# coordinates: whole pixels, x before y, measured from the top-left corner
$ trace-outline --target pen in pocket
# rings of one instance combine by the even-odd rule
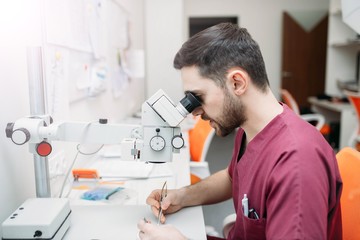
[[[254,219],[259,219],[259,216],[254,208],[251,208],[249,211],[250,216],[248,216]]]
[[[248,205],[248,201],[247,194],[244,194],[244,196],[242,200],[242,204],[243,212],[244,216],[248,217],[249,211]]]

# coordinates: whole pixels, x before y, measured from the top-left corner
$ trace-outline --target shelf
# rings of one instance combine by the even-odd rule
[[[342,95],[342,91],[338,83],[338,79],[352,79],[356,74],[357,54],[360,50],[360,39],[357,35],[356,32],[343,22],[341,6],[341,0],[329,0],[329,12],[327,52],[326,75],[325,93],[329,95]]]
[[[355,39],[353,40],[349,40],[345,42],[339,42],[331,43],[330,46],[335,47],[359,47],[360,49],[360,39],[358,40],[359,39]]]

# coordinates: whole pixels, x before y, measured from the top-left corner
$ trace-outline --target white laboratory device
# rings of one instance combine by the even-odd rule
[[[32,239],[53,240],[61,240],[70,226],[71,212],[68,199],[64,198],[31,198],[27,200],[12,213],[2,224],[2,240],[28,240]]]
[[[179,125],[183,119],[197,107],[201,104],[195,96],[189,92],[176,106],[171,100],[161,89],[142,104],[142,120],[141,125],[119,124],[108,124],[106,119],[102,119],[97,122],[85,123],[87,122],[52,122],[51,116],[32,116],[20,119],[13,123],[8,123],[6,129],[6,136],[18,145],[29,143],[31,152],[44,157],[48,156],[52,151],[51,141],[67,141],[85,143],[117,144],[124,143],[122,149],[128,151],[121,153],[129,158],[136,159],[147,162],[168,162],[172,160],[172,154],[178,152],[183,147],[184,143]]]

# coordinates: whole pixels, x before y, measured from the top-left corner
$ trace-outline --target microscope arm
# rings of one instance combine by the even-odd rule
[[[33,119],[32,117],[19,119],[14,123],[9,123],[6,129],[7,136],[12,139],[15,144],[20,145],[27,143],[38,143],[44,140],[51,141],[63,141],[85,143],[91,143],[114,144],[121,143],[122,138],[139,137],[138,130],[142,127],[139,125],[117,124],[111,124],[96,122],[58,122],[47,125],[46,120],[47,116],[38,117]]]
[[[140,138],[141,136],[139,132],[141,127],[140,125],[118,124],[114,124],[95,122],[65,122],[61,123],[56,123],[52,124],[48,127],[43,127],[39,128],[39,134],[40,138],[48,139],[48,140],[76,142],[83,143],[90,143],[113,144],[119,144],[125,138]]]
[[[6,130],[6,136],[11,139],[16,145],[22,145],[26,143],[30,143],[32,152],[44,157],[48,156],[51,152],[50,141],[66,141],[84,143],[118,144],[122,143],[129,144],[125,155],[140,156],[139,151],[141,151],[141,161],[158,162],[167,162],[172,160],[172,153],[177,152],[183,147],[184,143],[180,129],[178,126],[182,120],[200,104],[196,98],[191,93],[187,93],[177,106],[175,105],[163,91],[159,90],[142,105],[142,125],[114,124],[109,124],[103,121],[86,123],[82,122],[62,122],[52,123],[51,117],[47,115],[43,116],[34,116],[20,119],[13,123],[8,123]]]

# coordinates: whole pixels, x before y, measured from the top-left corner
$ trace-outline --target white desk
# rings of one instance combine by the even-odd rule
[[[64,239],[69,240],[77,239],[82,240],[94,240],[137,239],[137,232],[138,234],[137,224],[139,220],[145,217],[154,223],[158,222],[150,211],[150,206],[146,205],[146,199],[152,190],[157,188],[161,188],[165,180],[168,181],[168,188],[179,188],[190,184],[189,150],[187,146],[181,150],[180,154],[174,154],[172,163],[167,163],[173,174],[172,176],[126,181],[124,185],[125,189],[130,195],[134,193],[129,199],[119,204],[115,201],[107,203],[101,202],[82,200],[78,198],[71,200],[72,217],[70,229],[66,234]],[[183,234],[192,239],[201,240],[206,238],[205,225],[201,206],[197,206],[180,210],[180,211],[167,217],[167,223],[171,224],[178,228]]]
[[[331,102],[327,100],[320,100],[315,97],[309,97],[308,100],[312,105],[312,110],[323,115],[328,123],[331,122],[340,122],[339,148],[341,149],[349,145],[349,141],[356,128],[356,115],[354,110],[350,103],[337,103]]]
[[[154,169],[155,175],[157,175],[158,169],[165,169],[166,172],[170,171],[171,175],[156,177],[151,177],[143,179],[128,180],[124,181],[120,180],[115,182],[124,182],[118,186],[125,188],[128,193],[133,197],[122,203],[129,205],[146,205],[146,199],[151,192],[155,189],[161,188],[164,182],[167,181],[168,189],[185,187],[190,184],[190,155],[188,146],[184,146],[181,150],[179,154],[173,154],[173,158],[172,162],[156,164],[147,164],[143,162],[139,162],[134,165],[139,167],[144,166],[152,165]],[[95,157],[91,159],[85,159],[80,162],[81,168],[93,168],[100,165],[96,164],[101,161],[107,165],[106,161],[113,162],[111,163],[119,162],[120,166],[126,166],[126,164],[131,164],[131,162],[123,161],[119,158],[99,159],[99,157]],[[99,205],[103,203],[99,202],[96,202],[80,199],[81,194],[88,189],[80,191],[73,190],[69,197],[73,205],[92,205],[96,204]],[[85,181],[84,184],[78,182],[77,185],[92,185],[92,184]],[[133,164],[129,169],[129,171],[134,171]],[[114,203],[120,203],[116,200],[116,196],[114,196]],[[185,142],[187,142],[187,136],[184,136]],[[103,181],[112,180],[106,178]],[[101,172],[98,173],[102,176]]]
[[[139,231],[137,228],[137,223],[144,217],[152,222],[152,224],[158,223],[151,212],[149,207],[144,205],[135,206],[107,205],[105,206],[72,206],[72,224],[65,236],[64,240],[135,240]],[[195,216],[202,215],[201,207],[192,207],[190,208],[186,208],[174,214],[167,216],[167,223],[175,226],[188,238],[196,240],[206,240],[204,220]]]

